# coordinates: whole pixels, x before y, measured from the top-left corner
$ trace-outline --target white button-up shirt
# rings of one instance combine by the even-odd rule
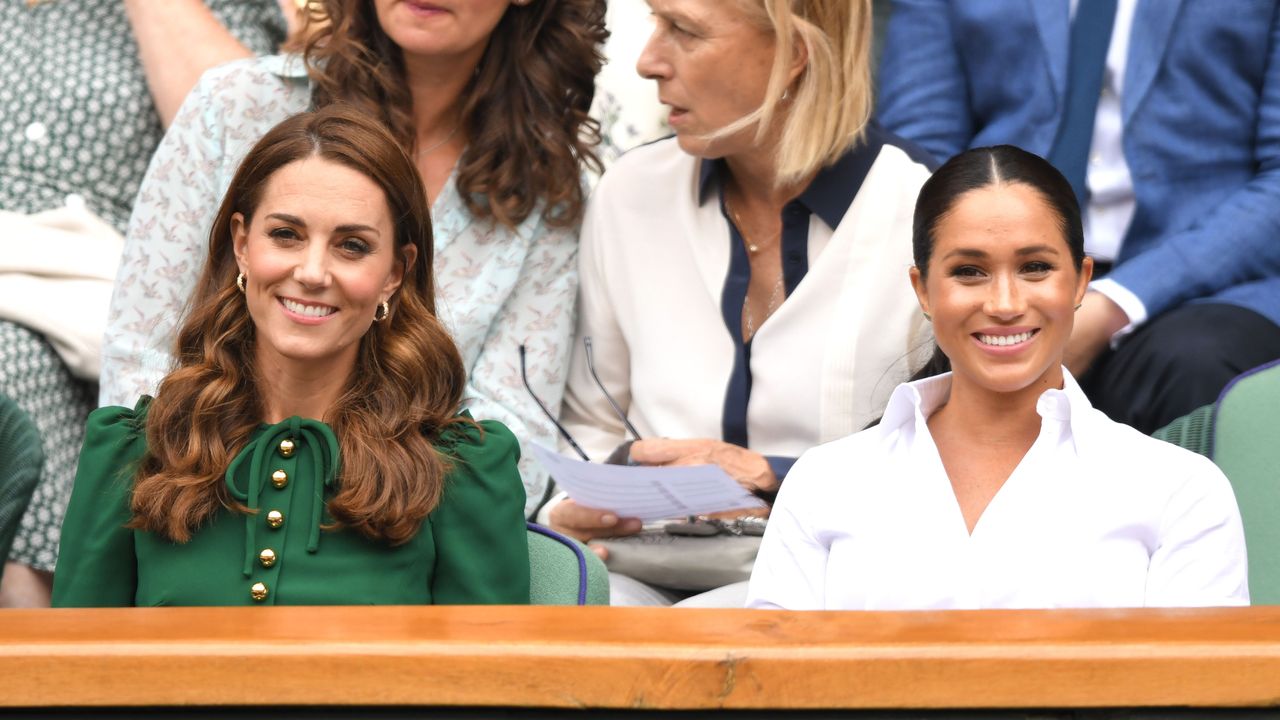
[[[1086,181],[1091,196],[1084,213],[1085,249],[1088,254],[1098,260],[1114,262],[1118,259],[1123,241],[1134,216],[1136,205],[1132,176],[1124,154],[1122,104],[1123,83],[1137,0],[1118,0],[1112,35],[1106,57],[1102,91],[1097,108]],[[1090,288],[1104,294],[1119,306],[1130,320],[1112,339],[1116,343],[1146,321],[1148,315],[1144,304],[1133,292],[1108,277],[1093,282]],[[1071,12],[1073,19],[1078,0],[1072,0]]]
[[[1243,531],[1236,500],[1227,479],[1210,460],[1112,421],[1092,407],[1068,373],[1062,390],[1046,390],[1036,405],[1043,422],[1039,436],[969,533],[926,421],[948,399],[950,374],[898,386],[880,425],[807,451],[790,472],[774,507],[750,583],[749,607],[797,609],[948,609],[1248,605],[1247,568]]]

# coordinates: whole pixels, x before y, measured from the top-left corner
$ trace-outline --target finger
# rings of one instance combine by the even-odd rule
[[[617,524],[613,529],[614,536],[630,535],[635,534],[640,532],[643,526],[643,522],[639,519],[635,518],[621,518]]]
[[[690,448],[700,443],[699,441],[663,439],[644,440],[633,443],[630,453],[632,460],[639,463],[653,465],[670,463],[682,456],[687,454]]]
[[[591,531],[595,538],[619,537],[639,533],[643,526],[642,520],[634,518],[619,518],[613,515],[613,522],[607,526],[597,528]]]
[[[552,509],[550,518],[553,529],[585,541],[599,533],[616,525],[618,521],[617,514],[579,505],[571,500],[566,500]]]
[[[603,561],[607,561],[609,556],[609,552],[607,548],[596,544],[589,544],[588,547],[593,553]]]
[[[699,451],[677,457],[665,463],[666,466],[678,467],[689,466],[716,465],[717,463],[709,457],[707,453]]]
[[[552,510],[551,517],[553,529],[576,538],[585,542],[593,538],[632,534],[639,532],[643,524],[638,518],[621,518],[614,512],[582,506],[570,500],[566,500]]]

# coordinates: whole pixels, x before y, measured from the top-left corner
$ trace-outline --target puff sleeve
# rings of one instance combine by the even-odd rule
[[[440,504],[429,519],[436,547],[436,564],[432,577],[431,595],[435,604],[528,604],[530,595],[528,550],[524,512],[525,494],[517,464],[520,456],[519,445],[513,433],[500,422],[484,421],[475,425],[450,428],[440,446],[452,463]]]
[[[135,605],[137,570],[133,531],[125,527],[131,518],[130,501],[134,470],[146,451],[145,420],[149,398],[143,397],[134,408],[106,407],[95,410],[89,417],[73,490],[61,532],[60,551],[55,573],[52,601],[53,607],[102,607]]]

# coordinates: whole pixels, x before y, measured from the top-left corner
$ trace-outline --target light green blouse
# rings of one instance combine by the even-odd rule
[[[336,490],[340,448],[331,430],[321,422],[294,417],[258,431],[228,469],[225,481],[232,496],[256,512],[246,515],[223,509],[196,531],[190,541],[179,545],[150,533],[127,529],[134,469],[146,451],[145,420],[149,398],[142,398],[135,409],[103,407],[90,416],[76,481],[63,527],[53,594],[53,606],[424,604],[527,604],[530,598],[523,487],[516,463],[520,453],[514,436],[503,424],[491,421],[448,429],[437,447],[452,460],[441,501],[411,541],[393,548],[349,530],[323,531],[320,526],[331,522],[324,505]]]

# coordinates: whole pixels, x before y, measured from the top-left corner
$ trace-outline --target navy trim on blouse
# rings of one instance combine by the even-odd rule
[[[781,246],[785,290],[789,297],[803,280],[809,269],[808,240],[810,217],[815,215],[834,230],[842,221],[884,145],[893,145],[901,148],[914,160],[931,168],[935,165],[928,156],[917,156],[915,149],[872,123],[868,127],[865,141],[847,152],[832,165],[821,169],[807,188],[783,208]],[[742,311],[750,280],[750,265],[743,238],[724,206],[722,187],[726,168],[723,159],[700,162],[698,190],[701,203],[710,200],[713,189],[729,227],[730,259],[721,298],[723,320],[735,347],[734,362],[727,384],[722,419],[722,439],[726,442],[748,448],[747,414],[753,380],[750,368],[751,342],[744,343],[742,337]],[[784,479],[796,459],[770,455],[767,459],[779,481]]]

